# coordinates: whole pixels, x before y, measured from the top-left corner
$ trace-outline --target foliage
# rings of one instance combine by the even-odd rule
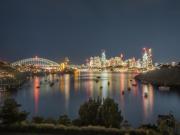
[[[80,119],[78,117],[76,120],[75,118],[72,122],[72,125],[77,126],[82,126],[82,123]]]
[[[9,98],[5,100],[3,106],[1,106],[0,111],[0,120],[1,120],[3,125],[9,125],[22,122],[22,121],[26,120],[26,119],[28,115],[28,113],[24,111],[20,111],[19,107],[22,106],[18,104],[14,99]]]
[[[39,123],[44,123],[44,118],[39,116],[36,116],[32,118],[32,122],[34,123],[41,124]]]
[[[43,123],[52,124],[56,124],[58,122],[54,119],[52,118],[48,118],[44,120]]]
[[[31,133],[42,134],[53,134],[70,135],[147,135],[145,130],[133,129],[135,130],[124,130],[120,129],[108,128],[96,126],[79,127],[69,126],[56,125],[50,124],[28,124],[30,125],[25,125],[21,126],[19,125],[9,126],[4,128],[0,127],[0,132],[3,133],[7,132],[10,133],[10,132],[14,134],[14,133],[33,134]],[[151,134],[154,135],[156,134]]]
[[[97,123],[97,116],[98,110],[101,104],[101,100],[98,99],[98,100],[89,99],[89,101],[84,103],[84,104],[80,106],[79,113],[80,119],[82,124],[85,125],[96,125]]]
[[[121,115],[121,111],[119,111],[118,104],[113,101],[115,100],[108,98],[104,100],[102,105],[100,107],[98,112],[98,116],[100,120],[101,125],[105,126],[106,127],[112,127],[119,128],[121,123],[123,119],[123,117]]]
[[[121,113],[118,108],[118,104],[113,101],[115,100],[108,98],[104,100],[103,101],[99,99],[95,100],[89,99],[89,101],[84,103],[80,108],[79,111],[80,120],[82,125],[99,125],[107,127],[112,127],[119,128],[121,123],[123,119],[121,115]]]
[[[142,129],[151,129],[157,131],[158,131],[158,129],[156,125],[146,124],[141,125],[139,128]]]
[[[71,125],[71,121],[68,117],[67,115],[63,115],[59,117],[58,122],[59,124],[66,125],[66,126]]]

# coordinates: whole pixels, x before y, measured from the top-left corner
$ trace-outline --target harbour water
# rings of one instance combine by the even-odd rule
[[[8,96],[14,97],[18,103],[22,104],[22,109],[30,113],[30,118],[34,116],[38,116],[57,118],[61,115],[66,114],[72,119],[77,118],[78,116],[78,110],[81,104],[88,100],[90,97],[95,98],[99,97],[103,99],[103,98],[110,97],[114,99],[118,104],[123,116],[133,127],[137,127],[141,124],[152,123],[156,122],[158,114],[167,114],[171,112],[175,116],[177,120],[180,120],[180,93],[178,90],[166,91],[160,91],[155,87],[149,84],[141,84],[140,82],[136,82],[133,78],[134,78],[135,74],[129,73],[113,73],[103,72],[99,73],[88,72],[84,73],[79,73],[72,75],[67,74],[61,75],[51,75],[43,77],[33,77],[20,89],[16,91],[9,93],[0,93],[0,100],[1,102]]]

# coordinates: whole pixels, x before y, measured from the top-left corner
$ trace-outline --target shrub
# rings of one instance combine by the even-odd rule
[[[86,125],[84,126],[93,125],[98,125],[102,126],[109,127],[119,128],[121,123],[123,119],[123,118],[121,115],[121,111],[119,111],[118,104],[113,101],[115,100],[108,98],[104,100],[103,101],[99,99],[95,100],[89,99],[89,101],[84,103],[84,104],[80,106],[79,113],[80,118],[79,119],[80,121],[77,120],[72,123],[75,123],[77,125]]]
[[[48,118],[44,120],[43,123],[52,124],[56,124],[58,122],[54,119],[52,118]]]
[[[11,125],[16,123],[20,123],[25,120],[26,120],[26,119],[28,115],[28,113],[24,111],[20,111],[19,107],[21,107],[21,105],[17,103],[14,99],[10,98],[9,98],[5,100],[3,105],[0,109],[0,121],[2,121],[2,124],[5,125]]]
[[[41,124],[39,123],[44,123],[44,118],[39,116],[36,116],[32,118],[32,122],[34,123]]]
[[[58,122],[59,124],[66,125],[66,126],[71,125],[71,121],[68,117],[67,115],[63,115],[59,117]]]

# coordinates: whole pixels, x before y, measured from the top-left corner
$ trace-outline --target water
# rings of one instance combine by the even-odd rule
[[[139,82],[134,82],[133,78],[135,74],[125,73],[111,73],[103,72],[98,74],[88,72],[90,73],[84,73],[72,75],[67,75],[69,74],[59,76],[57,75],[51,75],[44,77],[34,77],[19,90],[8,95],[14,97],[18,103],[22,104],[22,109],[30,112],[30,117],[35,116],[39,116],[57,118],[61,115],[66,114],[73,119],[78,117],[78,111],[81,104],[82,104],[91,97],[95,98],[99,97],[103,98],[110,97],[114,99],[118,104],[124,118],[129,121],[132,126],[137,127],[141,124],[149,123],[153,123],[156,121],[158,114],[168,114],[169,112],[173,113],[177,120],[180,120],[180,92],[174,91],[160,91],[155,88],[151,85],[144,85]],[[0,93],[0,99],[2,100],[7,94]],[[54,85],[51,87],[49,82],[54,82]],[[145,93],[148,93],[148,98],[144,97]],[[101,76],[98,82],[97,80],[97,76]],[[137,86],[131,86],[135,83],[137,83]],[[129,92],[128,88],[132,88]],[[124,95],[122,94],[124,90]],[[40,88],[37,87],[40,86]]]

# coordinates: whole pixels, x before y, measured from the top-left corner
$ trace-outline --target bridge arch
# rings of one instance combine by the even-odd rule
[[[59,64],[53,61],[47,59],[36,57],[34,58],[29,58],[20,60],[12,63],[11,65],[14,66],[19,66],[26,65],[24,66],[28,65],[26,66],[32,65],[37,66],[43,68],[49,68],[47,67],[52,68],[59,67]]]

